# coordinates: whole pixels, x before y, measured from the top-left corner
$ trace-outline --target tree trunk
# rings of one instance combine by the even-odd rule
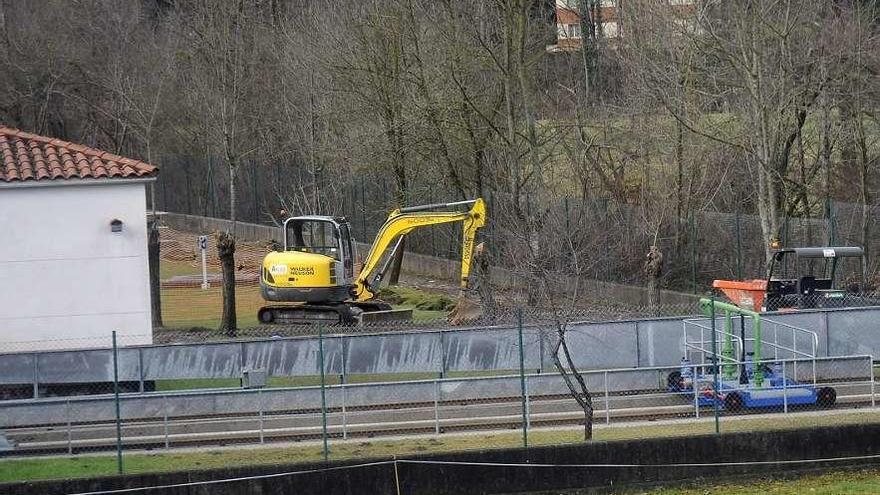
[[[236,184],[237,166],[229,165],[229,193],[230,219],[232,222],[232,235],[234,236],[235,225],[237,220],[236,214],[237,206],[237,193]]]
[[[572,396],[584,411],[585,418],[584,429],[584,441],[592,441],[593,431],[594,408],[591,394],[582,375],[575,365],[566,341],[566,331],[565,326],[557,320],[557,342],[552,354],[554,364]],[[559,355],[561,350],[565,358],[565,365]],[[576,385],[572,380],[572,375],[578,384]]]
[[[220,328],[219,330],[230,337],[235,337],[237,333],[237,327],[235,287],[235,236],[227,232],[222,232],[218,238],[218,253],[221,263],[223,279],[223,311]]]
[[[407,205],[407,182],[405,169],[403,152],[401,151],[396,155],[398,160],[395,168],[396,198],[398,207],[401,208]],[[389,285],[398,285],[401,271],[403,257],[405,250],[406,239],[405,236],[401,239],[397,250],[394,255],[387,280]],[[399,150],[403,149],[401,145]]]
[[[647,279],[648,295],[648,300],[649,310],[651,314],[655,314],[659,300],[659,280],[662,273],[663,255],[658,247],[655,245],[650,248],[647,256],[644,270]]]
[[[388,282],[389,285],[398,285],[401,271],[403,256],[405,248],[405,235],[401,240],[397,250],[394,254],[394,257],[389,271]]]
[[[161,328],[163,324],[161,309],[160,274],[160,249],[159,234],[156,217],[154,216],[148,227],[148,253],[149,275],[151,304],[152,324],[153,328]]]
[[[494,320],[496,313],[496,306],[491,281],[491,270],[488,252],[484,248],[484,244],[482,242],[474,249],[475,255],[473,259],[476,276],[475,284],[480,301],[484,317],[491,321]]]

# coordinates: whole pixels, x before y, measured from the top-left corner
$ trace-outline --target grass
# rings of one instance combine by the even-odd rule
[[[447,312],[452,310],[455,305],[455,301],[451,298],[443,294],[425,291],[417,288],[404,286],[389,286],[381,289],[378,297],[386,302],[404,307],[410,307],[418,310],[440,312]]]
[[[189,327],[203,327],[211,329],[218,329],[222,311],[222,289],[218,287],[212,287],[206,290],[195,288],[167,288],[161,290],[163,323],[168,327],[184,328]],[[241,329],[258,325],[257,311],[264,304],[258,286],[240,286],[236,286],[236,308],[238,324]]]
[[[285,447],[241,447],[172,453],[158,452],[125,454],[125,472],[130,474],[167,471],[183,471],[230,466],[308,462],[322,460],[321,443],[311,442]],[[523,434],[518,430],[508,432],[447,435],[436,437],[416,437],[407,439],[331,441],[331,456],[332,460],[398,457],[419,454],[484,449],[521,447]],[[0,460],[0,482],[45,479],[61,479],[115,474],[115,458],[111,455],[80,455],[82,456]],[[803,415],[780,417],[773,420],[762,421],[751,418],[723,421],[723,431],[765,431],[808,426],[833,426],[874,421],[880,421],[880,412],[871,411],[829,415]],[[714,423],[708,422],[674,422],[605,428],[600,426],[595,431],[594,440],[605,441],[708,434],[714,432]],[[529,436],[530,445],[555,445],[579,442],[583,438],[581,429],[556,429],[552,430],[533,430]],[[655,492],[663,495],[699,493],[768,493],[758,488],[748,491],[737,492],[719,488],[715,492],[669,491]],[[821,493],[876,493],[880,492],[844,492],[818,492]],[[877,482],[876,476],[871,476],[871,483]],[[773,493],[798,493],[778,491]]]
[[[653,495],[730,495],[795,494],[808,493],[812,495],[834,495],[875,494],[880,493],[880,469],[864,469],[858,470],[809,475],[793,479],[775,479],[762,478],[754,482],[742,484],[727,483],[719,484],[708,484],[691,487],[659,489],[641,493]]]
[[[179,261],[175,260],[161,259],[160,266],[160,279],[163,280],[169,279],[175,276],[188,275],[201,275],[201,266],[196,264],[196,261],[191,262]],[[211,269],[209,266],[209,273]]]
[[[169,288],[161,289],[163,324],[169,328],[183,328],[202,327],[210,329],[218,329],[222,312],[222,288],[214,287],[204,290],[198,287],[193,288]],[[413,321],[428,321],[444,318],[448,315],[450,304],[454,304],[451,299],[441,295],[425,292],[418,289],[400,287],[406,293],[406,297],[395,297],[389,301],[395,309],[413,309]],[[265,304],[261,296],[259,287],[239,285],[236,289],[236,309],[239,328],[258,326],[257,310]],[[163,261],[161,266],[170,265],[168,271],[181,271],[180,262],[169,262]]]

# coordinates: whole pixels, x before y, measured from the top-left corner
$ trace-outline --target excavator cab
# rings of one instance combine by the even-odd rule
[[[264,260],[260,283],[262,296],[266,301],[281,302],[297,301],[309,303],[339,303],[352,297],[354,288],[354,249],[347,220],[342,217],[316,216],[303,216],[286,219],[283,226],[283,250],[270,252]],[[266,324],[274,319],[270,313],[261,312],[258,317]]]
[[[356,254],[352,240],[350,225],[345,217],[310,216],[289,218],[284,223],[284,251],[292,251],[318,254],[326,256],[342,263],[342,273],[337,274],[339,283],[351,283],[354,277],[354,262]]]

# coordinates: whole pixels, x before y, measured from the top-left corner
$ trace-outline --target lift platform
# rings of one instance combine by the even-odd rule
[[[811,405],[830,407],[837,401],[835,388],[817,386],[816,361],[818,350],[818,335],[812,331],[763,317],[758,313],[730,304],[701,298],[701,306],[705,317],[684,320],[683,325],[683,355],[680,369],[668,374],[667,391],[691,397],[700,406],[717,406],[729,412],[752,408],[778,408],[787,411],[790,406]]]

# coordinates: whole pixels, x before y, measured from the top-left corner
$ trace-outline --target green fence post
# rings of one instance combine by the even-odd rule
[[[524,448],[528,448],[528,428],[527,405],[525,374],[524,357],[523,324],[522,308],[518,307],[517,310],[517,318],[519,353],[520,375],[521,386],[522,412],[523,419],[522,421],[523,435],[523,444]]]
[[[319,356],[321,396],[322,424],[323,452],[324,461],[328,461],[329,457],[327,423],[326,385],[325,372],[324,346],[323,333],[323,326],[319,326]]]
[[[118,474],[123,474],[122,448],[121,437],[121,413],[119,393],[118,368],[118,359],[117,336],[116,331],[112,331],[113,372],[114,380],[115,411],[116,421],[116,439],[117,461],[117,466]]]
[[[697,267],[696,252],[697,232],[696,225],[693,213],[691,213],[688,218],[689,219],[691,235],[690,249],[691,259],[691,275],[692,293],[696,294],[698,293],[697,286]]]
[[[736,261],[737,279],[742,281],[743,277],[742,254],[741,231],[741,218],[739,204],[737,207],[735,219],[736,233]]]
[[[712,357],[713,379],[713,402],[715,429],[716,434],[720,432],[719,415],[719,405],[718,401],[720,396],[720,386],[718,374],[719,371],[718,366],[717,339],[716,332],[716,322],[715,299],[713,295],[710,300],[710,311],[712,342]]]

